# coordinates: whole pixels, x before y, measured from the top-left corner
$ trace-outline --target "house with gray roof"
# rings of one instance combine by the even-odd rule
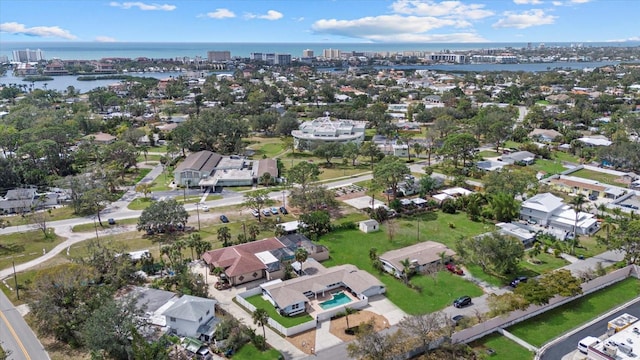
[[[215,310],[216,300],[188,295],[184,295],[172,303],[163,313],[166,318],[166,323],[169,328],[169,332],[176,335],[196,338],[205,341],[209,341],[212,337],[216,326],[219,321],[215,316]]]
[[[209,177],[222,158],[222,155],[205,150],[190,154],[174,169],[174,179],[175,183],[182,186],[193,185],[197,185],[201,179]]]
[[[333,290],[344,288],[353,296],[361,300],[365,300],[374,295],[383,294],[386,290],[385,285],[372,275],[365,271],[358,269],[355,265],[346,264],[323,269],[314,275],[303,276],[285,281],[261,285],[263,295],[280,313],[290,316],[306,312],[311,300],[331,294]]]
[[[548,229],[555,230],[567,233],[573,233],[574,229],[579,234],[592,234],[600,228],[595,215],[580,211],[576,214],[575,210],[569,205],[564,204],[562,199],[550,193],[541,193],[525,201],[521,204],[520,219],[542,226]]]
[[[406,247],[388,251],[378,257],[381,262],[384,270],[398,277],[402,277],[405,267],[403,263],[408,260],[414,270],[418,272],[432,264],[445,259],[449,259],[456,254],[455,252],[443,244],[432,241],[425,241]]]
[[[519,164],[530,165],[534,163],[535,159],[535,154],[527,151],[519,151],[510,154],[506,154],[501,156],[501,161],[510,164],[514,164],[518,163]]]

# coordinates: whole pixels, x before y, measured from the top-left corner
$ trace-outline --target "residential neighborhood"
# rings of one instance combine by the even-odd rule
[[[555,55],[534,47],[497,52],[377,54],[329,51],[324,56],[256,53],[240,59],[214,49],[206,59],[111,58],[85,62],[37,57],[3,65],[4,72],[26,76],[103,76],[114,83],[82,92],[71,86],[64,91],[39,86],[2,85],[0,89],[0,282],[9,309],[21,315],[7,324],[33,330],[30,348],[10,344],[25,354],[36,350],[52,358],[137,359],[152,355],[158,359],[341,359],[444,358],[547,359],[561,347],[568,359],[627,359],[636,351],[640,264],[640,70],[636,53],[622,48],[611,50],[622,59],[594,68],[550,68],[545,71],[456,71],[456,66],[471,63],[529,64],[545,57],[605,57],[605,52],[579,47],[560,48]],[[572,332],[591,330],[589,323],[621,307],[637,319],[624,326],[592,335],[588,344],[563,344]],[[158,79],[144,74],[165,69],[180,75]],[[448,63],[446,71],[425,67],[436,63]],[[571,319],[556,325],[552,317]]]

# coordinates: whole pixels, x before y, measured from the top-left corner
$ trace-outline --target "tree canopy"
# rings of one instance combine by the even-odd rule
[[[182,204],[178,203],[175,199],[169,199],[155,202],[145,209],[138,220],[137,229],[139,231],[146,231],[154,233],[173,232],[186,225],[189,215]]]

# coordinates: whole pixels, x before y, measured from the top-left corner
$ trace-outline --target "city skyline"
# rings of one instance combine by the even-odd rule
[[[434,42],[438,43],[513,42],[599,42],[640,41],[640,33],[633,19],[640,5],[632,0],[510,0],[488,1],[375,0],[250,1],[120,1],[27,1],[7,0],[0,5],[0,42],[40,42],[44,41],[91,42],[300,42],[371,43]]]

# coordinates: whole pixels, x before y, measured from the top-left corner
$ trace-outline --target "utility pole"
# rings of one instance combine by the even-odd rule
[[[15,267],[15,262],[16,261],[12,260],[12,263],[14,275],[14,279],[16,290],[17,299],[20,300],[19,293],[19,289],[17,281],[17,277]]]
[[[199,208],[199,202],[196,202],[197,215],[198,225],[198,231],[202,230],[201,229],[200,225]]]

